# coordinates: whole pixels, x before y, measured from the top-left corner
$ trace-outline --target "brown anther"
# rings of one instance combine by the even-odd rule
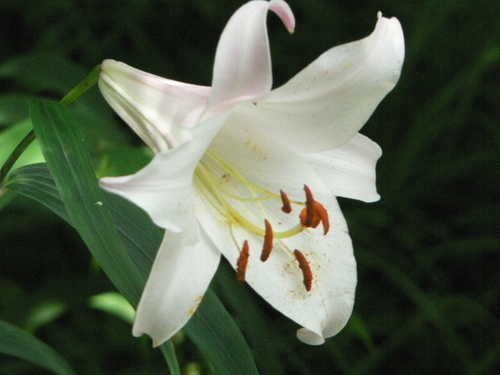
[[[306,207],[301,211],[300,216],[300,221],[302,226],[316,228],[322,222],[325,236],[328,232],[330,227],[329,220],[328,212],[324,206],[320,203],[314,200],[314,198],[310,189],[307,185],[304,185],[304,189],[306,193]]]
[[[291,213],[292,211],[292,207],[289,199],[287,194],[282,190],[280,190],[281,199],[283,203],[282,210],[283,212],[287,213]]]
[[[300,250],[295,249],[294,254],[298,262],[303,275],[303,283],[307,291],[309,292],[312,288],[313,275],[311,270],[310,265],[306,258]]]
[[[323,205],[316,201],[315,204],[315,210],[316,216],[318,216],[323,225],[324,233],[325,236],[328,232],[330,227],[328,211],[326,209]]]
[[[270,223],[266,218],[265,221],[265,231],[264,242],[262,251],[260,259],[264,263],[269,257],[271,253],[271,251],[273,247],[273,231],[272,227]]]
[[[306,194],[306,205],[305,209],[303,209],[300,216],[301,222],[302,225],[306,227],[311,227],[313,224],[314,217],[315,215],[314,198],[312,193],[310,189],[307,185],[304,185],[304,189]]]
[[[316,228],[319,224],[321,221],[320,217],[317,215],[315,209],[311,212],[313,212],[313,217],[310,223],[306,221],[308,220],[308,216],[311,211],[309,211],[307,207],[303,209],[302,210],[299,217],[300,217],[300,221],[302,226]],[[315,208],[315,205],[312,206]]]
[[[237,279],[240,283],[241,282],[245,281],[246,272],[248,264],[249,254],[249,245],[247,240],[245,240],[243,244],[243,247],[238,258],[237,263]]]

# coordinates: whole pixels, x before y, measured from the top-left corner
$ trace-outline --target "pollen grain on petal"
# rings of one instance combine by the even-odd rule
[[[266,218],[265,221],[265,231],[264,242],[262,251],[260,259],[264,263],[269,257],[271,253],[273,246],[273,237],[274,239],[273,231],[272,227],[270,223]]]
[[[295,248],[294,253],[294,254],[299,264],[299,268],[301,269],[303,276],[303,283],[305,287],[308,292],[311,291],[312,287],[313,276],[310,264],[302,252],[296,249]]]
[[[196,311],[197,308],[201,302],[204,297],[204,295],[202,295],[198,297],[195,302],[194,305],[189,312],[190,315],[193,315]]]
[[[245,281],[245,278],[248,264],[249,254],[249,247],[248,240],[245,240],[241,251],[237,261],[237,279],[240,283],[241,282]]]
[[[292,212],[292,208],[288,195],[282,190],[280,190],[280,194],[283,205],[281,209],[282,209],[282,211],[286,213],[290,213]]]

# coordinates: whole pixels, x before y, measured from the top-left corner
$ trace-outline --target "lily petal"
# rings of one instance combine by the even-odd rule
[[[229,115],[229,112],[212,118],[201,123],[193,132],[193,138],[189,141],[172,150],[158,153],[148,165],[132,175],[117,177],[105,177],[100,179],[100,185],[108,191],[126,198],[147,212],[156,225],[174,232],[180,232],[190,228],[193,224],[194,220],[192,204],[192,181],[194,170],[209,144]]]
[[[112,107],[120,116],[155,152],[162,152],[179,145],[192,138],[191,129],[201,116],[207,104],[210,91],[210,87],[194,85],[175,81],[156,76],[131,67],[123,63],[112,60],[105,60],[101,65],[101,75],[98,83],[104,97]]]
[[[345,144],[333,150],[312,154],[301,155],[307,160],[317,173],[325,182],[331,190],[334,195],[354,199],[358,199],[367,202],[374,202],[380,199],[376,186],[376,177],[375,166],[382,153],[379,146],[368,138],[359,133]]]
[[[185,325],[189,319],[193,315],[202,299],[217,268],[220,260],[220,254],[202,230],[197,236],[198,240],[195,244],[185,244],[183,233],[167,232],[158,252],[137,310],[137,314],[133,329],[133,334],[138,337],[145,333],[152,337],[155,347],[167,340]],[[190,230],[196,231],[197,227]]]
[[[368,119],[382,99],[392,90],[399,78],[404,57],[404,41],[400,22],[395,18],[385,18],[380,15],[374,31],[370,36],[361,40],[335,47],[326,52],[284,85],[249,103],[241,103],[236,107],[232,117],[233,122],[271,136],[300,153],[310,153],[330,150],[345,143],[355,135]]]
[[[195,209],[198,220],[215,244],[236,269],[239,256],[238,247],[247,239],[250,247],[246,276],[246,281],[267,301],[282,313],[306,328],[298,337],[309,344],[321,344],[325,337],[333,336],[345,326],[352,311],[356,282],[356,265],[345,221],[335,198],[322,180],[299,155],[265,137],[233,128],[224,128],[212,144],[210,149],[222,156],[227,163],[232,166],[251,182],[250,186],[260,186],[272,192],[286,191],[292,201],[304,201],[303,185],[307,184],[329,213],[330,229],[326,236],[321,228],[309,228],[295,235],[279,239],[279,234],[299,224],[299,209],[285,215],[279,208],[282,202],[278,199],[266,199],[253,204],[248,200],[227,198],[232,207],[243,216],[257,226],[263,227],[265,217],[274,225],[275,240],[272,252],[264,263],[260,258],[264,236],[256,234],[237,222],[229,222],[202,196],[196,195]],[[309,261],[313,278],[311,291],[307,291],[303,281],[304,276],[294,255],[294,249],[299,249]],[[238,178],[229,176],[222,186],[234,196],[245,196],[245,187],[237,183]]]
[[[275,12],[283,21],[289,31],[293,31],[295,23],[293,15],[287,3],[281,0],[263,1],[257,0],[246,3],[235,12],[228,22],[220,38],[216,52],[212,84],[213,90],[210,97],[210,107],[216,107],[220,106],[227,107],[242,101],[249,100],[262,95],[270,91],[272,84],[271,59],[267,31],[266,18],[268,10]]]

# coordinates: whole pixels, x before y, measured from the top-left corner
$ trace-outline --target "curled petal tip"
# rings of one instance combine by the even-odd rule
[[[289,5],[285,1],[281,0],[271,0],[270,2],[269,9],[279,16],[282,21],[290,34],[293,34],[295,29],[295,19],[292,11]]]
[[[306,344],[315,346],[324,344],[325,340],[325,339],[321,334],[317,333],[305,328],[302,328],[297,331],[297,337],[298,339]]]

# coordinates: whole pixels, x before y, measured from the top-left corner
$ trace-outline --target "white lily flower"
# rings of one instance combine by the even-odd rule
[[[222,34],[217,48],[211,87],[192,85],[157,77],[112,60],[103,61],[99,86],[105,98],[114,109],[157,154],[148,165],[133,175],[101,178],[101,185],[107,190],[125,197],[146,211],[157,225],[166,229],[165,238],[159,250],[139,305],[133,331],[136,336],[147,332],[158,346],[183,327],[198,306],[217,268],[222,254],[237,271],[236,278],[246,282],[274,307],[303,327],[298,330],[298,339],[314,346],[336,334],[345,326],[352,311],[357,277],[351,241],[336,195],[371,202],[379,199],[375,185],[375,165],[382,152],[378,145],[358,133],[378,104],[398,81],[404,56],[404,39],[399,20],[379,17],[373,34],[364,39],[330,49],[283,86],[271,91],[272,79],[266,20],[268,9],[277,14],[291,33],[296,23],[289,7],[283,0],[255,0],[245,4],[232,16]]]

